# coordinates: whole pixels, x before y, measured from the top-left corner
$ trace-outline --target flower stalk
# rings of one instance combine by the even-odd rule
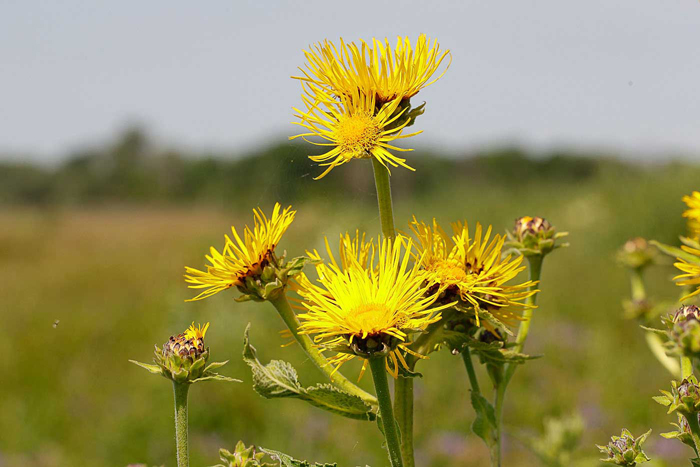
[[[173,381],[175,416],[175,435],[176,441],[177,467],[189,467],[188,431],[188,399],[189,383],[180,383]]]
[[[313,363],[338,387],[349,393],[359,397],[373,407],[377,407],[377,399],[373,396],[360,388],[349,380],[339,372],[333,373],[333,367],[314,344],[308,335],[299,333],[299,328],[300,324],[287,299],[285,294],[280,294],[269,301],[274,306],[296,340]]]
[[[394,222],[390,178],[389,170],[376,159],[372,158],[372,162],[379,209],[382,232],[385,238],[393,239],[396,235],[395,231]]]
[[[386,367],[386,357],[382,356],[368,359],[370,368],[372,373],[379,406],[379,410],[383,431],[390,460],[392,467],[404,467],[401,452],[401,445],[393,410],[387,376]]]

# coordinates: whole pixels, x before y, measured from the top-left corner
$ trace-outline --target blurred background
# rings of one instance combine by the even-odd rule
[[[396,221],[402,229],[410,218],[480,221],[504,232],[521,215],[541,215],[570,234],[571,247],[546,258],[540,299],[526,351],[544,356],[517,371],[506,403],[506,466],[541,465],[526,441],[542,431],[546,418],[579,414],[585,424],[579,453],[595,466],[599,444],[626,427],[638,435],[652,427],[656,435],[671,428],[664,410],[650,399],[671,380],[649,352],[636,322],[623,319],[621,302],[629,295],[626,273],[615,262],[615,251],[630,237],[641,236],[675,244],[685,231],[681,197],[700,187],[700,95],[697,91],[700,61],[695,49],[700,31],[700,5],[697,1],[481,2],[242,2],[7,2],[0,4],[0,326],[0,466],[75,466],[174,465],[172,398],[169,383],[129,364],[127,359],[150,360],[152,348],[195,321],[212,323],[206,338],[215,360],[232,360],[221,372],[243,380],[243,384],[201,384],[191,391],[190,424],[193,466],[216,464],[220,447],[232,449],[238,439],[312,460],[378,467],[387,464],[377,428],[369,423],[338,418],[294,400],[264,400],[253,392],[250,373],[241,360],[243,329],[252,322],[251,340],[263,362],[279,358],[295,364],[306,386],[322,380],[297,346],[281,347],[283,324],[269,304],[235,303],[231,292],[193,303],[182,277],[185,265],[202,268],[209,246],[220,247],[230,226],[251,223],[251,208],[293,204],[299,215],[281,244],[292,256],[322,245],[323,236],[358,229],[380,234],[370,163],[353,162],[314,182],[320,170],[306,159],[317,147],[290,143],[292,107],[300,104],[298,82],[289,78],[304,61],[303,50],[316,41],[427,34],[452,51],[453,64],[443,79],[413,98],[428,105],[415,127],[425,133],[406,142],[415,172],[392,170]],[[459,357],[439,352],[419,368],[426,376],[416,382],[416,445],[419,466],[488,466],[488,451],[469,428],[473,419],[467,378]],[[659,466],[680,465],[690,449],[653,435],[647,452]],[[651,271],[650,288],[658,298],[675,300],[671,264]],[[360,368],[347,366],[347,375],[357,375]]]

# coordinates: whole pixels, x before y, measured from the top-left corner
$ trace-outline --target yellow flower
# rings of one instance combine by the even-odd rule
[[[209,263],[206,272],[187,267],[185,276],[190,288],[199,289],[207,289],[189,301],[199,300],[208,297],[233,286],[245,286],[245,278],[259,276],[262,271],[274,258],[274,250],[283,235],[294,219],[296,211],[292,211],[290,206],[282,211],[280,204],[276,203],[271,217],[267,218],[260,208],[253,210],[255,226],[252,230],[246,226],[241,239],[235,227],[231,227],[233,239],[225,234],[225,244],[221,253],[213,247],[210,248],[210,255],[205,256]]]
[[[312,160],[327,168],[316,180],[324,177],[334,168],[355,159],[365,159],[374,158],[387,168],[387,164],[395,167],[402,166],[410,170],[415,170],[406,164],[406,160],[391,153],[390,150],[404,152],[413,150],[399,148],[389,144],[396,140],[410,137],[421,133],[402,134],[402,130],[410,122],[407,120],[399,125],[394,123],[405,111],[398,108],[401,100],[397,99],[382,105],[378,105],[374,96],[358,95],[355,90],[353,98],[344,95],[339,102],[329,95],[322,92],[316,96],[321,100],[316,103],[307,96],[302,96],[306,107],[306,112],[295,108],[296,116],[300,121],[295,123],[310,131],[290,137],[291,140],[300,137],[309,142],[321,146],[333,146],[328,152],[318,156],[308,156]],[[316,143],[307,139],[308,136],[321,138],[327,142]]]
[[[413,47],[408,37],[398,37],[396,45],[392,48],[387,38],[382,42],[372,38],[372,47],[362,39],[359,46],[354,43],[346,44],[341,37],[339,47],[327,40],[312,47],[310,51],[304,51],[307,61],[306,70],[300,68],[304,76],[292,77],[337,97],[354,95],[358,89],[361,95],[374,96],[379,104],[389,102],[395,99],[409,99],[421,90],[441,78],[450,66],[451,55],[449,50],[441,52],[437,40],[431,41],[425,34],[421,34]],[[449,54],[449,62],[440,75],[433,77]]]
[[[681,258],[677,258],[678,262],[674,263],[674,266],[684,273],[673,278],[679,286],[698,286],[695,291],[682,297],[680,301],[684,301],[689,298],[694,296],[700,294],[700,250],[683,245],[680,247],[687,252],[698,257],[697,262],[693,262],[687,261]]]
[[[689,196],[685,196],[681,199],[689,208],[683,213],[683,217],[688,218],[688,228],[692,237],[696,238],[700,237],[700,192],[695,191]]]
[[[184,333],[186,339],[199,340],[203,340],[207,331],[209,326],[208,321],[202,328],[202,325],[195,326],[193,321],[190,326]]]
[[[475,315],[478,325],[480,311],[485,310],[506,324],[511,324],[520,317],[514,310],[525,306],[521,301],[537,292],[527,290],[536,283],[529,281],[514,285],[506,285],[526,268],[522,264],[523,256],[501,258],[505,237],[498,235],[491,236],[491,226],[484,233],[481,225],[477,223],[473,239],[470,235],[467,224],[457,223],[452,224],[454,234],[450,237],[433,218],[432,226],[417,221],[415,216],[410,228],[417,239],[417,250],[416,259],[423,269],[423,276],[432,291],[447,292],[448,298],[457,297],[474,308]]]
[[[361,235],[358,229],[352,238],[349,233],[341,234],[339,244],[339,251],[340,265],[336,261],[327,238],[325,238],[325,244],[329,259],[331,265],[338,270],[343,270],[356,263],[366,269],[368,265],[373,263],[374,249],[374,245],[372,240],[366,241],[366,235],[363,231]],[[313,252],[307,251],[307,256],[314,262],[318,263],[318,266],[324,266],[322,258],[318,251],[314,250]]]
[[[410,340],[409,333],[422,330],[440,318],[439,311],[454,304],[430,308],[436,300],[436,295],[429,296],[418,272],[418,265],[408,266],[411,259],[410,242],[404,247],[405,238],[399,238],[393,241],[386,239],[379,241],[375,252],[369,256],[377,261],[367,261],[364,265],[353,255],[347,255],[345,267],[341,268],[335,263],[317,266],[319,277],[317,283],[313,283],[302,273],[298,293],[303,299],[304,313],[299,314],[301,333],[314,334],[314,342],[323,349],[344,349],[329,361],[338,367],[357,356],[368,358],[378,355],[387,355],[387,370],[396,378],[398,374],[400,365],[408,369],[402,352],[414,353],[405,346]]]

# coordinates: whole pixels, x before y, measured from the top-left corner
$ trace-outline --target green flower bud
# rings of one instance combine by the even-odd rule
[[[696,416],[700,411],[700,387],[695,376],[691,375],[689,377],[680,382],[672,381],[672,388],[671,392],[661,390],[662,396],[656,396],[653,398],[656,402],[669,408],[668,411],[669,414],[675,411],[685,416]]]
[[[216,362],[206,365],[209,358],[209,348],[204,346],[204,337],[209,326],[209,322],[202,327],[192,324],[186,331],[175,336],[171,336],[168,341],[163,344],[162,349],[155,345],[154,358],[155,365],[147,364],[131,360],[131,362],[155,374],[159,374],[179,384],[187,384],[207,380],[238,381],[212,372],[213,369],[223,366],[227,362]]]
[[[601,453],[607,456],[600,461],[611,463],[622,466],[628,466],[632,467],[650,460],[648,456],[642,451],[642,445],[652,431],[650,430],[641,436],[635,439],[631,433],[627,429],[623,429],[620,436],[612,436],[611,441],[605,446],[597,445]]]
[[[516,219],[513,231],[507,233],[508,237],[507,245],[512,249],[516,250],[521,254],[525,256],[543,256],[549,253],[555,249],[568,246],[566,243],[559,243],[557,240],[568,235],[566,232],[557,233],[555,228],[545,219],[540,217],[532,217],[527,216]]]
[[[236,446],[234,452],[232,453],[225,449],[219,449],[220,458],[225,463],[213,467],[272,467],[275,465],[261,461],[266,454],[262,452],[257,452],[254,446],[246,447],[242,441],[239,441]]]
[[[645,238],[637,237],[629,240],[618,250],[617,257],[618,263],[628,268],[640,270],[655,263],[658,258],[658,250],[649,244]]]
[[[684,305],[678,309],[675,313],[661,319],[668,329],[667,334],[668,340],[665,345],[668,353],[674,356],[684,356],[693,359],[700,358],[700,309],[694,305]]]

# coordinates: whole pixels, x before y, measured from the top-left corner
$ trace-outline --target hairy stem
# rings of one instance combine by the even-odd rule
[[[338,371],[332,374],[334,369],[306,334],[299,334],[299,327],[300,324],[287,299],[283,293],[276,298],[269,301],[276,309],[296,340],[315,365],[338,387],[349,393],[359,397],[364,401],[374,407],[377,407],[377,399],[350,381]]]
[[[368,359],[370,367],[373,376],[379,407],[379,412],[383,429],[387,449],[392,467],[403,467],[402,455],[396,421],[395,421],[387,377],[386,364],[386,357]]]
[[[401,429],[402,438],[401,451],[405,467],[415,467],[413,440],[413,416],[414,394],[414,378],[406,378],[399,376],[395,383],[394,390],[394,406],[396,419]],[[413,364],[409,359],[410,354],[407,357],[407,362],[412,368]]]
[[[175,427],[176,441],[177,463],[177,467],[189,467],[188,434],[188,398],[189,384],[173,382],[175,409]]]

